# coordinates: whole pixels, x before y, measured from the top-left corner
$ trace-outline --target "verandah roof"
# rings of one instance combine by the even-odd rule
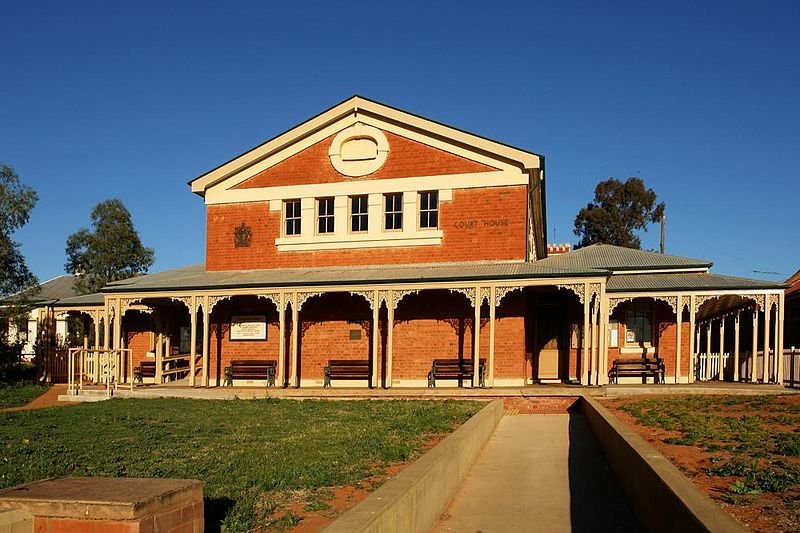
[[[784,288],[785,284],[778,282],[752,279],[721,275],[704,272],[700,273],[677,273],[670,273],[613,275],[607,282],[607,292],[646,292],[689,290],[693,291],[708,290],[739,290],[762,289],[777,289]]]
[[[536,278],[556,278],[588,276],[605,276],[607,271],[587,268],[577,269],[551,267],[535,262],[474,262],[456,263],[343,267],[305,268],[225,271],[206,271],[203,265],[195,265],[110,283],[102,292],[156,292],[160,291],[223,288],[339,285],[455,281],[469,281]]]

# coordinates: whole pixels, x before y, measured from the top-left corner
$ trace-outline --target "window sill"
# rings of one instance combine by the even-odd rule
[[[309,237],[282,237],[275,240],[278,251],[299,251],[389,247],[410,246],[421,246],[440,245],[443,238],[443,230],[426,230],[417,232],[390,231],[374,234],[316,235]]]

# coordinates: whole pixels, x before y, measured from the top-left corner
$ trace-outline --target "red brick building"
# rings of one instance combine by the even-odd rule
[[[484,375],[487,387],[518,386],[539,382],[606,383],[614,360],[622,358],[656,359],[663,365],[668,383],[717,378],[777,381],[781,374],[780,362],[768,355],[782,340],[783,284],[715,275],[706,261],[598,245],[575,251],[546,244],[544,157],[355,96],[189,182],[192,191],[206,202],[206,264],[115,282],[104,289],[105,346],[131,349],[135,366],[150,358],[157,363],[156,381],[184,375],[190,385],[221,385],[227,368],[236,360],[275,360],[278,386],[323,386],[325,368],[333,360],[363,361],[369,367],[369,379],[331,382],[333,386],[426,387],[434,359],[458,360]],[[241,380],[236,385],[263,385],[263,380]],[[443,380],[437,386],[459,385],[458,380]],[[761,350],[768,357],[752,358]]]

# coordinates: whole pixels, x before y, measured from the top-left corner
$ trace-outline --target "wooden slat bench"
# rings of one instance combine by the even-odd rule
[[[142,360],[138,366],[134,367],[134,383],[139,382],[137,383],[143,384],[143,378],[155,378],[156,364],[154,360]]]
[[[663,360],[654,358],[632,358],[628,359],[618,359],[614,361],[608,375],[610,383],[618,383],[619,377],[642,377],[646,383],[647,378],[652,377],[655,383],[664,383],[664,365]]]
[[[224,369],[224,379],[223,386],[233,386],[233,379],[266,380],[268,387],[275,387],[275,382],[277,363],[275,360],[233,360],[230,365]]]
[[[324,387],[331,387],[331,379],[344,380],[366,380],[369,382],[371,376],[369,359],[363,360],[329,360],[327,365],[324,369]]]
[[[434,359],[428,377],[428,387],[436,387],[436,379],[458,379],[460,385],[463,380],[472,380],[474,375],[474,365],[472,359]],[[479,360],[479,368],[478,385],[485,388],[485,359]]]

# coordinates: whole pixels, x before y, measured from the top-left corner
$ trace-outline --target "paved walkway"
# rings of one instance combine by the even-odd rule
[[[474,465],[435,531],[440,532],[506,532],[637,531],[639,527],[601,452],[598,444],[581,414],[563,415],[524,415],[503,417],[490,441]]]

